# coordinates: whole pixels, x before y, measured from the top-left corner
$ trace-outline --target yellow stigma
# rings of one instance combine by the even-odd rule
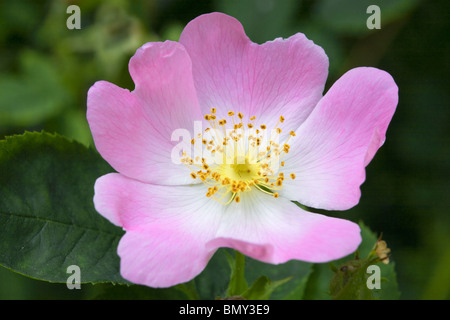
[[[285,166],[285,161],[280,161],[283,156],[289,152],[290,146],[286,143],[296,134],[292,130],[283,144],[278,141],[282,130],[279,125],[286,120],[282,115],[271,131],[266,124],[258,124],[255,116],[247,118],[242,112],[237,113],[237,123],[234,110],[226,113],[231,117],[232,123],[228,125],[226,119],[216,120],[216,108],[210,108],[211,113],[204,116],[210,126],[191,140],[191,146],[202,154],[199,156],[189,157],[185,151],[181,160],[190,170],[190,175],[193,180],[199,179],[207,188],[205,196],[226,205],[232,202],[239,203],[243,200],[242,195],[250,191],[261,192],[271,195],[275,198],[279,198],[279,192],[283,187],[283,180],[288,179],[295,179],[295,173],[284,173],[279,171]]]

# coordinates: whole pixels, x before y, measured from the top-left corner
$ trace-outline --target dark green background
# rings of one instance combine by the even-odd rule
[[[362,188],[362,197],[359,205],[345,213],[329,213],[356,221],[362,220],[374,231],[382,234],[392,251],[392,261],[396,262],[397,275],[402,299],[450,299],[449,170],[450,157],[449,106],[449,8],[446,0],[428,1],[400,0],[324,0],[320,1],[294,0],[227,0],[205,1],[194,0],[126,1],[75,1],[81,10],[81,30],[67,30],[66,25],[68,2],[59,0],[47,1],[5,0],[0,2],[0,137],[22,133],[26,130],[55,132],[89,145],[92,141],[85,117],[87,89],[97,80],[106,80],[130,89],[134,87],[127,70],[128,61],[138,47],[147,41],[176,40],[185,24],[202,13],[220,11],[233,15],[241,21],[250,39],[259,43],[278,37],[287,37],[300,31],[324,48],[330,59],[330,72],[327,88],[346,71],[356,66],[372,66],[387,70],[399,85],[399,105],[387,133],[387,140],[367,169],[367,179]],[[0,267],[0,299],[32,299],[87,298],[96,290],[85,284],[83,290],[69,291],[64,285],[48,283],[27,278]],[[365,9],[373,3],[381,7],[381,30],[367,30]]]

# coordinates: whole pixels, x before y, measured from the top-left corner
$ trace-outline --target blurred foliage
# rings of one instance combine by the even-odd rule
[[[386,142],[367,169],[367,181],[363,184],[361,204],[346,212],[335,212],[330,214],[356,221],[362,220],[375,232],[382,232],[392,251],[391,260],[395,262],[402,299],[450,299],[450,205],[448,196],[450,152],[449,111],[449,46],[448,35],[450,18],[446,1],[392,0],[216,0],[151,0],[147,1],[105,0],[64,1],[60,0],[2,0],[0,6],[0,136],[44,130],[72,138],[86,145],[93,145],[85,116],[87,91],[95,81],[106,80],[129,89],[134,87],[127,69],[128,60],[143,43],[150,41],[177,40],[185,24],[202,13],[221,11],[232,15],[241,21],[249,37],[259,43],[301,32],[324,48],[330,59],[330,72],[327,88],[350,68],[367,65],[381,68],[392,74],[400,89],[400,103],[388,131]],[[81,292],[69,291],[65,286],[33,280],[0,267],[0,299],[34,299],[106,297],[101,288],[85,287]],[[366,29],[367,5],[378,4],[381,9],[381,30]],[[81,9],[81,30],[66,29],[67,6],[76,3]]]

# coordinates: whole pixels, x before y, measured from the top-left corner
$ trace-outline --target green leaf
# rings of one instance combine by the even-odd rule
[[[118,242],[123,234],[122,229],[113,225],[96,212],[93,205],[94,183],[98,177],[113,171],[109,165],[93,150],[59,136],[45,133],[26,133],[23,135],[10,137],[0,142],[0,264],[15,271],[34,278],[55,282],[65,282],[70,275],[66,272],[69,265],[76,265],[80,267],[82,283],[96,283],[101,282],[128,283],[119,274],[119,259],[116,253]]]
[[[329,284],[333,275],[333,273],[329,264],[324,263],[322,264],[314,264],[312,268],[312,272],[308,279],[304,293],[304,300],[330,300],[331,296],[329,290]]]
[[[276,265],[265,263],[252,259],[248,258],[246,265],[246,277],[249,283],[252,283],[262,276],[266,276],[273,281],[277,281],[282,279],[291,278],[289,282],[280,287],[276,288],[271,296],[271,299],[303,299],[304,285],[305,278],[309,277],[311,272],[312,264],[306,262],[294,260],[281,264]]]
[[[381,284],[381,289],[379,290],[374,289],[372,292],[374,298],[384,300],[394,300],[399,299],[401,294],[399,290],[397,280],[395,268],[395,263],[396,262],[392,261],[387,264],[381,263],[377,264],[380,268],[381,275],[382,279]],[[358,249],[358,251],[361,257],[368,256],[379,236],[375,233],[371,231],[369,227],[365,226],[361,221],[360,225],[361,229],[361,233],[363,240],[361,244]],[[393,252],[393,257],[395,260],[395,252]],[[389,243],[389,239],[385,239]]]
[[[312,264],[300,261],[290,261],[286,263],[277,265],[264,263],[247,257],[245,259],[245,278],[248,283],[253,283],[263,276],[265,276],[275,282],[287,278],[291,278],[291,280],[283,285],[275,288],[271,295],[271,299],[302,299],[305,291],[307,281],[306,280],[310,275],[312,271]],[[229,275],[229,262],[227,259],[227,254],[231,257],[234,251],[226,248],[221,248],[215,254],[208,264],[204,271],[195,279],[196,285],[201,299],[213,299],[217,297],[226,298]]]
[[[227,289],[230,277],[230,270],[225,252],[227,252],[231,256],[234,250],[222,248],[215,253],[202,273],[194,279],[200,298],[201,299],[214,299],[222,297],[223,298],[227,296]]]
[[[330,264],[315,264],[311,275],[306,286],[305,295],[305,299],[312,300],[323,300],[335,298],[338,299],[374,299],[391,300],[398,299],[400,296],[397,283],[395,269],[395,263],[391,262],[387,264],[380,263],[376,264],[380,267],[381,277],[381,290],[374,289],[369,292],[366,290],[367,268],[370,264],[369,261],[364,260],[369,254],[378,238],[378,236],[362,223],[360,223],[362,242],[357,250],[362,260],[358,262],[353,254],[333,262],[337,272],[344,267],[354,267],[352,275],[348,273],[336,276]],[[337,290],[345,288],[345,281],[351,279],[352,283],[351,287],[346,287],[340,294],[336,294]],[[370,296],[366,295],[370,292]]]
[[[184,293],[184,294],[188,299],[195,300],[199,300],[200,298],[197,291],[195,282],[196,281],[192,280],[186,283],[179,284],[171,288],[174,288]],[[178,295],[172,295],[176,297]],[[162,289],[157,289],[160,290],[164,290]]]
[[[231,275],[229,284],[227,290],[227,296],[232,296],[241,295],[246,289],[247,291],[248,285],[245,276],[245,256],[236,250],[236,258],[234,259],[229,253],[225,251],[226,256],[231,270]]]
[[[275,289],[289,281],[292,277],[273,282],[266,276],[262,276],[256,280],[249,289],[246,290],[242,295],[243,298],[250,300],[268,300]]]
[[[312,263],[308,273],[302,277],[297,277],[293,276],[292,280],[288,282],[288,283],[277,291],[281,291],[286,286],[285,295],[280,299],[285,300],[299,300],[304,299],[305,293],[309,278],[313,270],[312,267]],[[291,285],[291,288],[288,287],[287,286]]]
[[[382,278],[381,279],[381,290],[374,290],[374,297],[378,299],[385,300],[396,300],[400,298],[401,294],[398,284],[395,266],[395,262],[389,262],[389,264],[379,264],[381,271]]]
[[[332,298],[336,300],[369,300],[373,299],[372,292],[366,285],[367,277],[366,273],[367,267],[371,264],[369,259],[353,259],[342,264],[335,270],[329,286]]]

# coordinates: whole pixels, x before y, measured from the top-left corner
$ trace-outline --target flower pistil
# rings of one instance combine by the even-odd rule
[[[181,161],[191,170],[190,176],[195,180],[200,179],[203,184],[208,187],[206,196],[218,201],[223,204],[228,204],[233,201],[240,202],[240,194],[255,189],[278,198],[280,194],[276,191],[281,190],[285,179],[296,179],[294,172],[287,175],[280,171],[286,162],[280,160],[289,152],[290,146],[287,142],[296,135],[292,130],[283,144],[278,143],[282,130],[280,126],[286,119],[281,115],[270,134],[266,124],[257,125],[255,116],[250,117],[248,122],[244,123],[244,115],[240,112],[236,114],[232,111],[228,112],[229,121],[217,118],[215,108],[211,108],[211,113],[203,117],[209,123],[209,127],[205,129],[203,134],[198,134],[191,142],[195,149],[203,155],[192,158],[184,151]]]

